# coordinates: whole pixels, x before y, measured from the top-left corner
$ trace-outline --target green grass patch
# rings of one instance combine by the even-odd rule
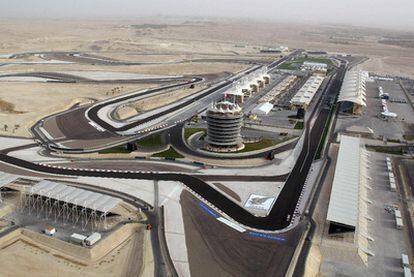
[[[402,142],[398,139],[387,139],[388,142],[399,143],[400,143]]]
[[[276,145],[286,141],[295,138],[291,136],[292,137],[285,137],[281,139],[262,139],[261,141],[252,143],[245,143],[245,147],[242,150],[234,152],[224,152],[220,154],[228,154],[243,153],[265,149]]]
[[[183,156],[177,152],[174,148],[170,147],[169,149],[162,152],[157,153],[152,155],[152,157],[170,158],[176,158],[174,159],[184,158],[184,156]]]
[[[131,153],[131,151],[126,149],[124,146],[117,146],[115,147],[99,151],[98,153],[101,154],[124,154]]]
[[[160,146],[162,143],[161,135],[159,134],[154,134],[139,140],[136,142],[139,146],[146,147],[153,147]]]
[[[403,147],[399,146],[367,146],[366,149],[370,151],[373,151],[383,153],[398,155],[402,155],[403,153]]]
[[[295,124],[294,129],[303,129],[304,127],[304,122],[303,121],[299,121]]]
[[[298,69],[298,64],[293,62],[286,62],[282,63],[282,64],[278,66],[278,69],[287,70],[294,70]]]
[[[300,57],[296,59],[295,58],[294,62],[299,63],[307,62],[324,63],[328,65],[328,66],[332,66],[333,64],[333,63],[330,59],[321,57]]]
[[[326,64],[329,66],[333,66],[333,62],[329,59],[321,57],[300,57],[291,61],[287,61],[281,64],[278,68],[278,69],[293,70],[299,69],[300,65],[301,65],[305,62],[325,63]]]
[[[185,140],[188,140],[189,137],[194,134],[198,132],[203,131],[205,134],[206,129],[204,128],[185,128],[184,131],[184,136]]]
[[[254,143],[245,143],[245,148],[237,152],[238,153],[240,153],[254,151],[267,148],[275,145],[279,143],[278,140],[266,139],[262,139],[261,141]]]

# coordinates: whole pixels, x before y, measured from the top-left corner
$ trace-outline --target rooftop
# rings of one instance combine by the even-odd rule
[[[332,188],[328,209],[327,220],[349,226],[356,227],[358,219],[358,210],[360,175],[360,138],[342,135],[340,145]]]
[[[119,204],[122,200],[118,198],[74,187],[68,186],[63,184],[50,181],[46,180],[43,180],[30,188],[29,193],[39,195],[57,200],[86,208],[104,213],[108,213]]]

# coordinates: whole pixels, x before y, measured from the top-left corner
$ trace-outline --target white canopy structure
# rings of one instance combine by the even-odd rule
[[[366,89],[365,85],[366,79],[366,73],[362,71],[348,71],[345,75],[338,99],[338,102],[347,102],[353,104],[352,109],[352,114],[359,114],[363,112],[361,108],[365,108],[367,106],[366,97]]]
[[[291,100],[290,103],[292,108],[301,108],[306,109],[309,105],[322,83],[324,79],[325,78],[319,75],[312,75],[299,90]]]
[[[104,223],[106,229],[106,220],[107,214],[111,212],[122,200],[118,198],[78,188],[47,180],[43,180],[30,188],[26,193],[25,199],[22,202],[23,208],[28,209],[29,215],[33,210],[39,217],[42,213],[47,219],[50,216],[54,216],[55,220],[61,219],[65,223],[70,221],[74,224],[81,222],[82,228],[85,228],[90,222],[92,229],[98,226],[100,222]]]
[[[335,172],[329,204],[327,216],[327,220],[333,223],[341,225],[355,229],[357,225],[358,219],[359,194],[360,178],[361,154],[360,139],[356,137],[346,136],[342,135],[340,145]]]
[[[13,182],[19,178],[19,176],[3,172],[0,172],[0,187],[2,187],[9,184]]]
[[[3,172],[0,172],[0,188],[1,188],[13,182],[19,178],[19,176]],[[0,202],[2,202],[2,198],[0,193]]]
[[[30,193],[45,196],[57,200],[86,208],[104,213],[107,213],[122,201],[121,199],[106,195],[78,188],[72,187],[58,183],[53,182],[46,180],[44,180],[30,188]]]

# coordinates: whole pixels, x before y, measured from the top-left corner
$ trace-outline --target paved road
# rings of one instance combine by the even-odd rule
[[[52,72],[22,72],[20,73],[4,74],[0,76],[0,80],[4,77],[35,77],[49,79],[47,82],[70,83],[81,83],[104,84],[134,84],[138,83],[140,84],[157,83],[162,83],[176,81],[184,81],[192,78],[190,77],[158,77],[138,79],[106,79],[98,80],[79,76],[75,74],[64,73]]]
[[[78,152],[89,151],[97,151],[97,148],[107,148],[112,147],[118,144],[122,144],[128,142],[128,137],[120,137],[115,132],[128,130],[137,126],[173,112],[185,107],[190,104],[230,84],[230,79],[217,86],[213,87],[196,97],[182,103],[143,119],[126,125],[119,128],[116,128],[102,120],[98,116],[98,111],[107,105],[114,104],[137,97],[144,94],[147,95],[158,92],[162,90],[169,89],[201,81],[200,76],[184,83],[169,85],[129,95],[104,102],[94,106],[87,111],[88,117],[107,131],[100,132],[90,125],[86,119],[84,113],[87,110],[77,109],[48,117],[36,123],[31,129],[35,137],[47,145],[50,144],[53,150],[69,152],[72,151]],[[62,148],[54,143],[54,139],[50,139],[50,136],[43,134],[40,128],[45,120],[52,120],[56,116],[57,126],[54,127],[59,134],[63,129],[63,135],[71,142],[64,145],[68,147]],[[270,64],[268,68],[274,68],[286,60],[296,55],[301,52],[296,51],[287,56]],[[18,58],[22,55],[33,55],[34,53],[17,54],[14,58]],[[137,140],[138,136],[129,136],[130,140]],[[60,55],[69,55],[65,52],[57,52]],[[82,127],[76,126],[76,123],[80,123]],[[56,54],[55,51],[48,54]],[[247,74],[251,71],[249,70],[244,74]],[[208,79],[213,78],[207,76]],[[70,125],[74,128],[69,128]],[[56,125],[54,122],[52,125]]]
[[[93,106],[87,113],[88,117],[100,126],[109,131],[114,132],[120,132],[127,131],[133,128],[156,119],[174,112],[187,107],[191,104],[203,99],[212,94],[230,85],[234,80],[226,80],[208,89],[194,97],[188,97],[188,100],[180,102],[170,108],[162,110],[147,117],[143,119],[135,121],[117,128],[109,124],[101,119],[98,115],[99,110],[100,110],[106,106],[119,103],[129,99],[134,98],[134,96],[128,96],[115,99],[111,101],[106,101],[103,103]],[[297,55],[302,52],[298,50],[276,61],[269,64],[268,68],[272,69],[276,67],[288,59]],[[257,69],[257,67],[253,67],[244,72],[237,78],[235,80],[239,79],[249,74]]]
[[[288,226],[290,222],[286,220],[287,216],[293,214],[307,175],[317,150],[323,131],[324,127],[329,115],[330,108],[324,106],[317,116],[311,131],[307,125],[305,131],[305,142],[302,151],[281,192],[275,204],[267,217],[256,217],[198,178],[186,174],[166,173],[145,173],[112,171],[108,172],[99,172],[87,170],[79,170],[75,171],[67,169],[57,168],[52,168],[36,164],[3,154],[0,154],[1,161],[36,171],[54,174],[62,174],[72,176],[88,176],[112,178],[138,179],[155,180],[178,181],[184,184],[189,188],[197,193],[238,222],[246,226],[258,229],[269,230],[277,230],[282,229]],[[332,97],[338,93],[342,82],[343,72],[343,67],[333,80],[333,84],[329,88],[326,97]]]
[[[112,143],[125,140],[126,139],[108,130],[101,132],[89,124],[89,120],[85,117],[85,113],[89,108],[91,106],[83,106],[85,107],[76,108],[69,111],[46,117],[38,122],[30,129],[35,137],[44,143],[52,144],[56,150],[62,150],[71,151],[69,150],[81,151],[85,148],[91,148],[86,141],[90,141],[93,146],[95,139],[98,145],[104,145],[108,143]],[[196,83],[202,81],[203,77],[197,77],[190,80],[143,91],[117,98],[117,101],[122,101],[119,99],[129,99],[144,95],[148,96],[152,94],[160,91],[179,87]],[[62,133],[65,138],[72,141],[72,149],[63,149],[58,146],[47,136],[43,134],[40,128],[41,126],[46,128],[45,123],[47,121],[56,121],[56,125],[50,130],[45,130],[53,136],[53,133]],[[79,144],[75,142],[79,140]]]
[[[180,152],[193,156],[213,159],[236,160],[243,160],[253,158],[266,158],[271,151],[275,154],[281,153],[285,151],[293,149],[297,143],[297,141],[292,142],[284,145],[275,149],[249,155],[237,157],[214,157],[214,155],[208,155],[204,153],[192,150],[184,143],[182,135],[182,131],[183,125],[180,124],[173,127],[169,132],[170,136],[170,142],[174,148]]]
[[[115,127],[103,120],[99,117],[98,112],[106,106],[116,104],[136,97],[136,95],[131,95],[123,97],[118,98],[111,101],[107,101],[93,106],[87,113],[88,117],[100,126],[105,129],[112,132],[120,132],[127,131],[133,128],[161,117],[172,113],[188,106],[191,104],[212,94],[231,84],[233,82],[228,80],[208,89],[194,97],[185,101],[180,101],[180,103],[170,108],[162,110],[161,111],[148,116],[145,118],[126,124],[121,127]],[[250,71],[246,72],[249,73]]]

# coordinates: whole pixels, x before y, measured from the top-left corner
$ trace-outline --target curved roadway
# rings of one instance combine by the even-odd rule
[[[288,226],[291,222],[287,218],[292,218],[295,209],[309,170],[312,164],[320,142],[324,128],[329,117],[330,108],[323,106],[318,114],[311,130],[309,130],[310,126],[306,123],[304,145],[295,165],[290,174],[276,202],[267,217],[257,217],[252,214],[222,194],[200,179],[190,175],[175,173],[147,173],[123,171],[114,170],[110,171],[101,171],[80,169],[74,170],[40,165],[3,154],[0,154],[1,161],[35,171],[61,175],[76,176],[84,176],[114,178],[137,179],[175,181],[181,182],[190,189],[195,192],[242,225],[257,229],[274,231],[282,229]],[[328,87],[328,91],[323,98],[332,97],[336,96],[340,88],[344,73],[344,68],[341,68],[333,79],[332,84]],[[324,103],[324,99],[319,103]]]
[[[103,120],[98,116],[98,112],[103,108],[108,105],[114,104],[136,97],[131,95],[129,96],[117,98],[110,101],[106,101],[100,104],[94,106],[88,110],[87,115],[90,119],[103,128],[111,132],[120,132],[127,131],[142,124],[158,118],[169,114],[180,109],[184,108],[192,103],[204,98],[209,95],[233,83],[233,80],[226,80],[219,84],[206,90],[206,91],[194,97],[189,98],[187,101],[183,102],[172,107],[149,116],[143,119],[132,122],[121,127],[115,127]],[[271,70],[287,60],[293,56],[294,56],[301,52],[298,50],[272,63],[267,67]],[[238,79],[244,76],[249,74],[258,68],[254,67],[250,69],[245,71]]]
[[[291,142],[279,147],[275,146],[277,148],[253,154],[238,157],[232,156],[234,157],[228,156],[229,157],[223,156],[219,156],[215,157],[214,155],[209,155],[202,152],[192,150],[187,146],[183,140],[182,133],[182,129],[183,125],[177,125],[172,128],[170,132],[170,142],[173,147],[180,152],[184,153],[184,154],[198,157],[209,158],[215,158],[229,160],[237,160],[255,158],[263,158],[267,157],[269,153],[279,154],[285,151],[293,149],[297,143],[297,140]]]

